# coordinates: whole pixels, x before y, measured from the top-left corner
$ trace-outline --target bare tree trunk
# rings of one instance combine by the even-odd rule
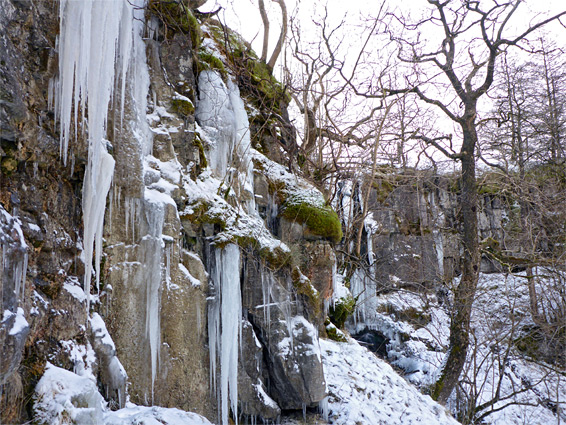
[[[265,9],[264,0],[258,0],[258,4],[261,17],[264,29],[263,42],[261,57],[262,62],[266,63],[267,59],[268,44],[269,36],[269,20]]]
[[[471,311],[476,292],[479,275],[480,254],[478,236],[478,220],[477,215],[478,199],[476,179],[474,150],[477,142],[477,135],[475,127],[475,107],[467,108],[465,124],[463,124],[463,143],[461,160],[462,166],[462,184],[461,203],[463,222],[462,241],[463,245],[462,270],[461,280],[454,294],[453,314],[451,319],[449,345],[450,349],[440,376],[432,389],[432,397],[442,403],[446,403],[450,395],[457,384],[465,363],[469,344]]]
[[[270,70],[273,70],[276,62],[282,50],[283,45],[286,37],[287,31],[287,21],[288,21],[286,4],[284,0],[271,0],[279,4],[282,14],[282,26],[279,38],[269,61],[267,64]]]

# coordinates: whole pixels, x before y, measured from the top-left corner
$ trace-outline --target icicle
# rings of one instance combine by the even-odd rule
[[[319,403],[319,410],[323,417],[324,421],[329,422],[329,398],[330,397],[326,396]]]
[[[73,124],[77,136],[79,128],[88,135],[88,161],[83,188],[84,247],[83,258],[85,265],[84,288],[86,295],[90,295],[90,282],[93,268],[92,257],[95,250],[96,283],[98,288],[102,247],[102,233],[106,200],[112,180],[115,162],[107,150],[106,129],[108,108],[113,95],[117,73],[122,79],[122,97],[125,90],[125,76],[131,61],[130,57],[133,44],[141,42],[139,22],[133,23],[134,10],[143,7],[144,0],[116,2],[93,0],[74,1],[60,0],[59,75],[52,85],[56,118],[60,121],[60,145],[61,155],[66,165],[71,128]],[[78,120],[79,116],[86,117],[87,132],[84,124]],[[134,48],[134,54],[140,55],[142,49]]]
[[[141,281],[146,283],[146,321],[145,325],[146,331],[146,336],[149,342],[151,362],[151,382],[152,400],[157,369],[159,362],[161,340],[160,323],[160,290],[162,279],[162,272],[163,268],[162,261],[164,246],[162,234],[165,210],[164,205],[159,199],[153,199],[154,192],[146,188],[144,202],[144,209],[148,226],[146,235],[141,240],[140,246],[142,254],[143,264]]]
[[[233,144],[234,140],[233,133],[234,114],[229,102],[228,90],[219,74],[213,71],[202,71],[199,77],[199,88],[200,94],[199,101],[197,105],[196,115],[201,126],[205,127],[214,128],[216,133],[214,139],[216,143],[211,148],[209,162],[216,175],[221,178],[226,177],[228,165],[232,161]]]
[[[245,181],[242,188],[247,192],[249,199],[247,202],[247,212],[250,214],[256,214],[254,190],[254,183],[253,164],[251,154],[251,143],[248,118],[244,103],[241,98],[238,86],[229,81],[228,84],[229,96],[234,112],[234,145],[236,148],[241,162],[241,166],[245,172]]]
[[[5,289],[12,288],[14,293],[13,304],[5,303],[4,307],[15,312],[21,300],[23,302],[25,294],[25,287],[28,259],[27,246],[21,226],[22,224],[16,214],[10,215],[0,204],[0,252],[1,256],[0,269],[0,282]]]
[[[215,293],[214,299],[209,307],[209,341],[211,376],[213,387],[216,383],[216,357],[220,359],[220,386],[219,390],[220,406],[220,418],[223,425],[228,425],[229,409],[229,404],[237,423],[237,397],[238,393],[237,380],[239,345],[241,330],[241,319],[242,313],[239,266],[240,260],[240,253],[238,245],[230,244],[223,249],[217,248],[215,252],[215,258],[216,264],[212,276]]]

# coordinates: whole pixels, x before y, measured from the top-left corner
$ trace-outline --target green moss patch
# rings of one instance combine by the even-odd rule
[[[159,17],[164,27],[164,34],[166,38],[172,37],[175,32],[181,32],[190,35],[193,49],[197,50],[200,46],[202,38],[202,33],[199,22],[184,0],[179,1],[165,0],[149,0],[148,9],[153,13]]]
[[[261,154],[255,153],[253,160],[255,169],[265,177],[271,195],[280,201],[281,206],[279,215],[290,221],[305,225],[307,231],[314,235],[328,240],[334,243],[338,243],[342,239],[343,235],[340,219],[336,213],[324,198],[321,192],[309,183],[288,172],[284,167]]]
[[[16,170],[18,165],[18,161],[16,159],[9,157],[5,157],[1,159],[0,168],[2,172],[2,174],[9,176]]]
[[[335,211],[329,205],[318,205],[303,201],[296,202],[293,198],[287,200],[283,206],[281,215],[290,221],[294,221],[305,225],[309,231],[313,234],[337,243],[342,239],[343,235],[340,219]]]
[[[339,342],[348,342],[347,338],[343,332],[341,331],[327,318],[325,322],[326,330],[327,335],[329,339]]]
[[[222,78],[226,79],[227,73],[224,65],[222,61],[217,57],[213,54],[204,50],[200,50],[198,56],[198,71],[200,72],[206,70],[216,70],[221,74]]]
[[[237,77],[242,96],[246,98],[257,108],[271,110],[277,114],[281,115],[281,109],[290,103],[291,97],[282,84],[274,77],[266,64],[260,60],[256,53],[251,49],[251,45],[241,38],[238,34],[214,20],[208,20],[206,24],[206,32],[214,41],[218,49],[226,59],[226,63],[232,74]]]
[[[171,110],[176,113],[183,116],[190,116],[194,114],[195,110],[193,103],[189,99],[185,97],[178,96],[171,99]]]
[[[329,313],[329,317],[332,323],[339,328],[343,328],[346,320],[354,313],[357,299],[349,295],[344,298],[340,298],[334,305],[330,307]]]

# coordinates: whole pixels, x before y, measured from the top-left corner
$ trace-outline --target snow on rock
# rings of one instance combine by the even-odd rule
[[[321,192],[304,179],[294,174],[287,171],[284,166],[271,160],[253,148],[251,151],[256,170],[264,174],[267,178],[277,189],[283,197],[287,204],[307,204],[322,208],[326,206],[326,200]]]
[[[207,419],[195,413],[187,412],[174,408],[153,407],[137,406],[129,403],[127,407],[114,412],[110,412],[105,416],[105,425],[136,425],[140,424],[149,425],[213,425]]]
[[[26,334],[29,329],[29,324],[25,318],[24,311],[20,306],[15,313],[11,313],[9,310],[5,310],[3,316],[2,323],[7,322],[12,318],[13,321],[8,334],[12,336],[15,336],[19,334]]]
[[[47,363],[46,369],[35,390],[34,416],[35,423],[52,425],[66,423],[74,423],[80,425],[90,425],[94,424],[107,425],[132,425],[136,424],[155,425],[212,425],[207,419],[199,415],[173,408],[151,407],[138,406],[128,402],[127,407],[116,411],[110,411],[105,401],[98,391],[95,381],[88,377],[80,376],[74,373]]]
[[[224,188],[222,182],[211,175],[209,171],[205,171],[196,180],[184,179],[184,188],[187,196],[188,204],[187,208],[182,212],[181,217],[185,216],[195,221],[222,222],[224,230],[214,235],[214,242],[218,244],[224,244],[238,240],[241,244],[244,239],[254,242],[255,247],[260,251],[264,250],[271,253],[289,254],[289,249],[285,244],[274,237],[266,228],[261,218],[255,215],[250,215],[228,203],[220,194]]]
[[[391,366],[352,340],[347,343],[341,343],[328,340],[320,340],[321,351],[329,394],[328,399],[328,418],[331,423],[346,425],[366,424],[379,425],[410,425],[414,424],[425,425],[455,425],[459,423],[449,415],[443,407],[421,393],[396,373]]]
[[[115,397],[120,407],[124,405],[126,398],[127,373],[116,355],[116,348],[114,342],[111,337],[101,316],[97,313],[93,313],[89,320],[90,337],[92,345],[100,364],[100,378],[106,390],[106,398]]]
[[[63,284],[63,289],[70,294],[81,303],[86,303],[87,297],[83,289],[79,286],[80,284],[75,277],[68,277]]]
[[[35,390],[36,399],[34,406],[35,417],[36,421],[42,424],[56,424],[65,423],[68,419],[77,424],[102,424],[106,405],[105,401],[99,393],[95,382],[89,378],[80,376],[74,373],[55,366],[48,362],[44,374],[38,383]]]

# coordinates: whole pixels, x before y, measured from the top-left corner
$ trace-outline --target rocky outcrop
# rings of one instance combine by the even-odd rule
[[[458,176],[437,176],[424,172],[409,171],[376,180],[369,192],[368,201],[368,214],[363,228],[362,252],[372,253],[373,274],[380,291],[387,291],[401,284],[415,289],[438,288],[460,274],[461,246],[459,232],[461,225],[458,200]],[[505,206],[505,199],[489,193],[480,195],[480,208],[478,214],[478,236],[481,241],[494,241],[507,249],[517,249],[508,238],[509,207]],[[482,255],[481,271],[489,273],[503,270],[500,265],[492,256]],[[352,197],[354,203],[360,203],[357,195]],[[362,192],[366,194],[367,186],[363,185]],[[372,240],[368,250],[367,240]]]
[[[114,81],[113,103],[109,104],[103,150],[115,161],[112,186],[108,196],[101,243],[100,272],[95,257],[92,285],[83,286],[84,272],[90,268],[83,216],[95,214],[84,207],[84,173],[93,167],[86,124],[72,121],[69,153],[60,150],[59,112],[51,101],[57,89],[58,57],[64,47],[56,43],[56,34],[61,37],[58,1],[35,4],[11,0],[0,3],[0,150],[2,174],[0,180],[0,240],[2,253],[1,300],[4,313],[0,327],[0,374],[2,422],[58,420],[66,415],[75,420],[111,420],[105,402],[114,410],[123,407],[127,395],[136,404],[179,408],[196,412],[216,421],[223,394],[218,394],[221,360],[211,362],[210,311],[221,285],[215,278],[214,251],[237,244],[241,256],[239,282],[243,311],[238,362],[238,414],[243,419],[276,421],[283,409],[315,408],[324,397],[326,388],[317,338],[333,288],[334,256],[331,245],[341,237],[339,223],[319,192],[307,183],[272,186],[277,179],[263,168],[254,170],[253,159],[261,158],[263,166],[271,161],[241,144],[248,137],[246,108],[268,118],[272,113],[255,109],[253,95],[266,87],[243,88],[245,104],[229,74],[233,59],[205,56],[226,51],[220,38],[205,43],[204,50],[216,43],[216,51],[197,51],[201,33],[198,22],[176,2],[164,8],[151,2],[146,15],[150,36],[134,47],[127,79]],[[278,90],[269,93],[280,120],[266,120],[261,126],[265,134],[254,133],[254,146],[262,146],[275,157],[283,157],[273,138],[286,112]],[[238,125],[219,126],[196,109],[207,102],[202,95],[212,87],[221,91],[230,104],[220,115]],[[32,394],[49,394],[51,384],[61,387],[53,402],[69,397],[71,406],[53,416],[48,403],[39,403],[33,419]],[[57,383],[61,379],[84,384],[84,392]],[[224,139],[233,144],[222,148],[216,133],[229,130]],[[90,107],[75,113],[84,120],[96,108]],[[198,73],[204,69],[210,81],[198,84]],[[268,178],[254,191],[254,175]],[[205,34],[222,34],[209,21]],[[311,213],[328,220],[315,227]],[[187,19],[175,27],[166,19]],[[309,199],[297,201],[303,191],[309,191]],[[223,60],[225,70],[211,71]],[[263,201],[272,200],[269,215]],[[189,2],[194,9],[204,2]],[[260,128],[256,118],[251,130]],[[147,59],[138,61],[143,50]]]

